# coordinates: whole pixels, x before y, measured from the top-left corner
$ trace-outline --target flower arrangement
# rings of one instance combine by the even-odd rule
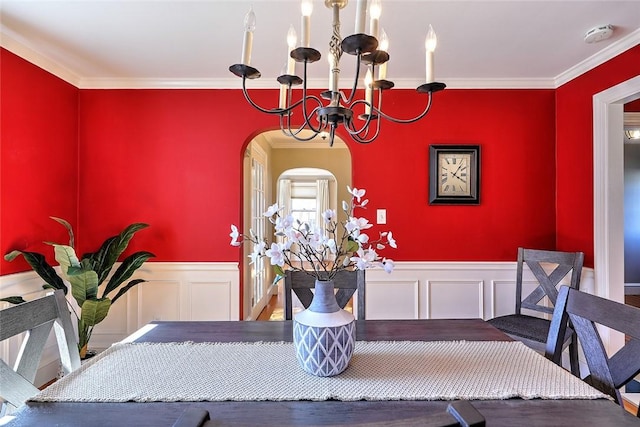
[[[375,267],[381,267],[388,273],[393,272],[394,262],[390,259],[380,256],[377,251],[384,250],[387,246],[398,248],[391,231],[380,232],[377,240],[371,240],[365,231],[373,226],[366,218],[355,216],[355,209],[365,209],[368,199],[362,200],[367,190],[347,187],[352,197],[350,203],[342,201],[342,208],[348,219],[338,223],[336,211],[330,209],[323,212],[324,228],[294,219],[292,215],[281,216],[281,209],[277,204],[270,206],[264,214],[275,227],[275,236],[279,238],[270,243],[261,236],[256,236],[252,229],[249,236],[241,235],[235,225],[231,225],[231,246],[239,246],[247,240],[253,243],[253,252],[249,255],[252,264],[262,257],[268,257],[277,276],[276,281],[283,277],[286,270],[303,271],[319,280],[331,280],[341,270],[365,269]]]

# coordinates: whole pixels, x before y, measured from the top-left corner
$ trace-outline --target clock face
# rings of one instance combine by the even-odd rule
[[[467,196],[471,194],[470,175],[471,157],[471,153],[438,153],[439,180],[438,185],[438,196]]]

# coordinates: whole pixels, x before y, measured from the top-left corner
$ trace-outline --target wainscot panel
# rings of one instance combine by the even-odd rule
[[[396,268],[391,275],[380,269],[367,270],[367,283],[366,314],[368,319],[397,319],[412,318],[477,317],[487,319],[514,311],[516,262],[396,262]],[[149,281],[137,286],[115,303],[106,319],[95,328],[90,345],[94,349],[103,349],[124,338],[151,320],[240,320],[240,276],[238,263],[162,263],[147,262],[135,276]],[[23,295],[29,300],[44,294],[41,288],[42,281],[32,271],[0,277],[0,296]],[[42,385],[56,376],[58,365],[55,339],[50,338],[38,376]],[[0,344],[0,358],[14,363],[22,339],[15,338]],[[584,268],[582,275],[582,290],[594,292],[593,269]],[[527,288],[534,288],[534,277],[525,269]]]

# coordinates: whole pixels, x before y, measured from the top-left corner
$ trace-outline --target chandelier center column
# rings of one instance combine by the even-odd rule
[[[343,0],[325,0],[326,7],[330,7],[333,13],[332,34],[329,44],[329,61],[330,67],[329,90],[331,93],[331,106],[339,106],[339,86],[340,60],[343,52],[341,44],[342,40],[340,32],[340,9],[346,6],[347,1]]]

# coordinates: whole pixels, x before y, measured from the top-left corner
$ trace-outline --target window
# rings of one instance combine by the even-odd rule
[[[291,189],[290,212],[294,219],[309,223],[312,227],[316,225],[317,211],[317,184],[315,180],[313,181],[295,181],[291,182]]]

